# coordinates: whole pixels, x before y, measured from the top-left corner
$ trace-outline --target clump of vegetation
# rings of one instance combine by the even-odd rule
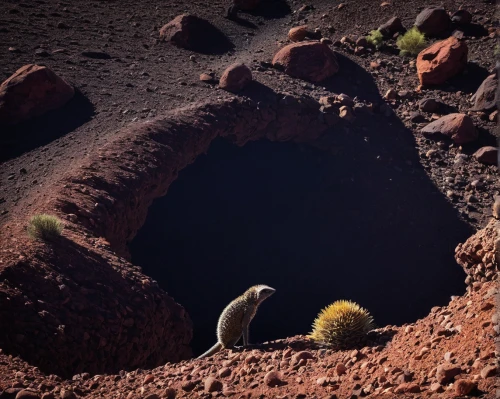
[[[313,332],[308,336],[317,342],[329,345],[337,349],[347,349],[354,346],[363,341],[367,333],[374,328],[373,319],[368,312],[357,304],[351,301],[340,300],[333,303],[321,311],[318,315],[313,324]]]
[[[32,217],[29,222],[27,230],[29,235],[33,238],[37,239],[48,240],[54,239],[56,237],[60,236],[63,229],[63,224],[60,219],[55,216],[46,214],[40,214]]]
[[[400,55],[404,56],[408,55],[412,55],[414,56],[427,47],[427,42],[424,34],[419,31],[416,27],[413,27],[404,34],[397,39],[397,45],[400,50]]]
[[[500,46],[497,44],[496,43],[494,50],[494,55],[498,57],[500,54]]]
[[[366,41],[367,39],[368,43],[377,48],[378,48],[382,45],[384,37],[383,37],[382,33],[378,30],[372,30],[368,36],[366,36]]]

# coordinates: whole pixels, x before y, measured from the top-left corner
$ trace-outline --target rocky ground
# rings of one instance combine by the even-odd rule
[[[379,1],[364,0],[296,2],[275,0],[250,13],[242,13],[236,22],[224,18],[228,5],[225,1],[197,2],[66,2],[43,0],[35,1],[4,1],[0,10],[1,71],[5,80],[25,64],[46,65],[75,88],[75,97],[60,109],[21,124],[2,127],[0,181],[0,320],[5,327],[0,340],[0,397],[111,397],[122,398],[224,397],[338,398],[373,397],[495,397],[496,372],[495,343],[499,325],[495,309],[497,262],[494,255],[496,229],[491,210],[500,186],[495,160],[475,153],[483,146],[496,146],[496,110],[472,110],[474,93],[488,75],[495,73],[494,53],[498,26],[493,3],[487,1],[441,2],[451,14],[461,7],[470,11],[474,25],[454,34],[468,46],[468,64],[460,73],[437,86],[420,87],[415,58],[399,56],[392,35],[378,51],[357,40],[396,15],[408,29],[426,5],[419,1]],[[155,368],[167,358],[175,361],[189,357],[190,322],[183,309],[127,260],[126,242],[142,224],[150,201],[164,193],[177,172],[206,149],[215,136],[229,137],[241,144],[253,138],[305,141],[333,152],[331,126],[347,135],[372,136],[384,162],[391,164],[396,145],[380,145],[380,135],[389,131],[395,144],[401,141],[393,133],[409,131],[413,138],[410,150],[418,154],[418,162],[442,194],[478,233],[457,249],[457,260],[467,273],[468,294],[452,299],[447,307],[432,309],[427,317],[405,326],[387,326],[370,334],[370,345],[349,352],[316,347],[304,337],[288,338],[242,352],[225,352],[203,361],[187,360]],[[270,64],[278,49],[289,43],[288,29],[305,23],[313,33],[316,28],[338,54],[340,78],[317,83],[290,77]],[[192,13],[211,22],[228,37],[223,49],[190,51],[160,40],[160,28],[181,13]],[[55,211],[69,223],[63,241],[51,248],[27,239],[24,229],[28,215],[47,210]],[[479,136],[470,142],[433,139],[421,132],[429,123],[454,112],[470,117]],[[245,62],[258,84],[236,96],[218,87],[217,80],[232,62]],[[318,100],[323,97],[335,98],[335,113],[340,105],[349,104],[334,118],[328,115],[329,99],[313,104],[303,96]],[[319,119],[317,113],[321,104],[326,112]],[[417,168],[409,158],[405,168]],[[434,98],[434,107],[421,101]],[[364,122],[359,113],[370,111]],[[150,125],[133,124],[154,119]]]

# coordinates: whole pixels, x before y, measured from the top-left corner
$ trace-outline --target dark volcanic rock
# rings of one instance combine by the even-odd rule
[[[451,19],[452,22],[457,24],[458,25],[467,25],[471,23],[472,21],[472,14],[468,11],[464,9],[456,11],[452,16]]]
[[[405,32],[405,29],[399,17],[393,17],[388,21],[384,24],[379,27],[378,29],[384,36],[385,37],[391,37],[396,33],[401,32]]]
[[[417,17],[415,22],[415,26],[423,33],[427,36],[433,37],[437,37],[441,36],[447,32],[450,28],[450,19],[445,9],[441,7],[430,7],[423,10]]]
[[[494,109],[497,105],[498,99],[498,79],[496,74],[492,74],[485,79],[480,86],[472,98],[474,105],[470,110],[477,111],[486,111]]]
[[[74,95],[74,88],[48,68],[43,66],[28,64],[19,69],[9,78],[0,85],[0,124],[14,124],[43,114],[50,110],[59,108],[68,102]]]

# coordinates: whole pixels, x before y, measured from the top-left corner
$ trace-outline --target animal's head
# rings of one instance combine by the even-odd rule
[[[262,302],[270,296],[275,293],[276,290],[266,285],[256,285],[251,288],[255,293],[259,304],[260,303]]]

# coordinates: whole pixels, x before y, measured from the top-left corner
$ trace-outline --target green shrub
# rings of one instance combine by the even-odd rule
[[[377,48],[381,45],[383,41],[383,37],[382,33],[378,30],[372,30],[368,36],[366,36],[366,40],[372,45]]]
[[[60,219],[55,216],[50,215],[46,214],[40,214],[34,216],[30,219],[29,224],[27,229],[28,233],[32,238],[45,240],[49,240],[61,235],[63,229],[63,225]]]
[[[404,34],[397,39],[397,45],[400,50],[400,55],[412,55],[414,56],[427,47],[427,43],[424,34],[419,31],[416,27],[413,27]]]

